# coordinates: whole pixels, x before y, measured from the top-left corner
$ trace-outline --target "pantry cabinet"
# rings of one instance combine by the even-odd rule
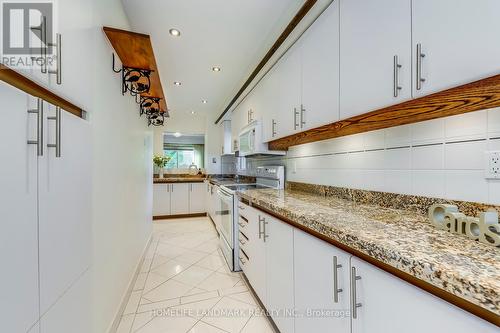
[[[378,0],[374,1],[352,0],[340,0],[340,11],[341,15],[340,34],[340,118],[344,119],[407,100],[412,97],[411,80],[411,0]],[[332,122],[336,119],[331,118]]]
[[[413,79],[414,97],[417,97],[500,73],[500,45],[497,41],[500,28],[500,21],[497,16],[500,11],[500,3],[496,0],[412,0],[412,31]],[[417,54],[417,45],[420,45],[421,53]]]
[[[350,305],[349,283],[350,279],[349,273],[350,255],[302,231],[294,229],[294,282],[295,308],[299,315],[295,321],[295,333],[320,332],[349,332],[351,319],[349,311]]]
[[[91,242],[91,140],[89,122],[64,111],[58,112],[55,107],[6,85],[0,85],[2,117],[0,132],[6,135],[0,144],[0,152],[4,158],[3,169],[0,178],[0,198],[2,202],[0,213],[3,217],[0,256],[5,267],[9,267],[9,273],[4,276],[1,284],[4,288],[0,303],[3,329],[10,332],[26,332],[45,314],[51,309],[90,266]]]
[[[0,274],[0,314],[2,331],[9,332],[27,332],[31,326],[37,322],[39,315],[38,304],[39,300],[38,275],[38,224],[37,201],[38,197],[37,166],[37,147],[33,145],[27,145],[27,140],[36,140],[36,115],[27,113],[27,109],[37,105],[30,105],[30,98],[23,92],[0,82],[0,132],[3,138],[0,142],[0,154],[2,158],[2,172],[0,172],[0,214],[1,218],[0,231],[0,261],[2,265],[4,274]]]
[[[46,134],[44,152],[44,156],[39,158],[38,176],[39,182],[39,245],[40,267],[40,309],[44,313],[78,278],[90,265],[91,243],[91,182],[92,162],[90,123],[65,111],[60,112],[61,135],[59,144],[56,138],[57,116],[55,107],[46,104],[44,125]],[[58,158],[56,148],[47,146],[60,144],[60,155]]]

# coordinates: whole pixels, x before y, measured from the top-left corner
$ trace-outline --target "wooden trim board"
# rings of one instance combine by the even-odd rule
[[[500,74],[491,77],[415,99],[350,118],[275,140],[269,143],[269,150],[286,150],[292,146],[340,137],[360,133],[403,125],[476,111],[500,106]]]
[[[307,233],[332,245],[361,259],[379,268],[388,273],[397,277],[446,301],[489,322],[500,327],[500,317],[496,314],[481,307],[462,298],[450,293],[416,277],[391,266],[355,249],[321,234],[289,219],[279,215],[270,210],[252,202],[250,205],[290,225]],[[248,203],[248,201],[240,198],[241,201]]]
[[[66,100],[51,91],[14,70],[0,63],[0,80],[27,93],[28,94],[40,98],[53,105],[59,107],[63,110],[81,118],[83,118],[85,112],[81,108]]]
[[[207,213],[195,213],[193,214],[187,214],[169,215],[153,216],[153,220],[176,219],[179,218],[202,217],[207,216]]]
[[[265,55],[237,93],[236,94],[222,113],[215,122],[215,124],[218,124],[238,99],[243,93],[260,71],[267,63],[272,57],[287,38],[306,15],[316,3],[318,0],[306,0],[304,4],[289,23],[285,29],[274,43],[267,53]]]

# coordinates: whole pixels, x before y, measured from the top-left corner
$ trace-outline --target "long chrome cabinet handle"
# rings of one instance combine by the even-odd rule
[[[338,264],[338,258],[337,256],[333,256],[333,282],[334,292],[333,294],[335,303],[338,303],[339,297],[339,293],[343,292],[343,290],[344,289],[338,288],[338,269],[342,267],[342,265],[340,264]]]
[[[416,73],[416,89],[421,91],[422,87],[422,83],[426,81],[425,80],[422,76],[422,60],[425,56],[424,52],[423,54],[422,52],[422,48],[420,43],[417,44],[417,48]]]
[[[298,117],[300,113],[297,109],[298,108],[294,107],[294,130],[297,130],[299,126],[298,122],[297,121],[297,117]]]
[[[266,241],[266,239],[269,238],[269,235],[266,234],[266,226],[268,223],[264,218],[263,223],[263,239],[265,243]]]
[[[43,156],[43,136],[44,138],[43,131],[44,128],[43,123],[44,112],[43,107],[43,102],[44,101],[39,98],[38,97],[37,104],[37,109],[31,109],[27,111],[30,114],[37,114],[37,139],[36,141],[30,140],[27,141],[28,144],[33,145],[37,145],[37,155],[39,156]]]
[[[263,234],[265,237],[265,227],[262,226],[261,223],[263,224],[267,223],[265,222],[265,218],[262,218],[259,214],[258,218],[259,226],[259,239],[262,239]],[[264,240],[265,242],[265,238],[264,237]],[[264,231],[262,231],[263,229],[264,229]]]
[[[399,64],[398,57],[397,55],[394,56],[393,75],[394,79],[393,88],[393,96],[398,98],[399,92],[402,88],[399,84],[399,70],[402,66],[403,65]]]
[[[272,119],[272,137],[275,137],[277,133],[276,132],[276,124],[277,124],[275,120],[276,119]]]
[[[48,120],[55,120],[56,132],[56,139],[55,137],[56,143],[54,144],[47,144],[48,149],[49,148],[55,148],[56,152],[56,157],[59,158],[61,157],[61,109],[60,107],[56,107],[56,115],[53,117],[47,117]]]
[[[361,279],[361,276],[357,276],[355,267],[352,267],[351,270],[351,307],[352,317],[353,319],[357,319],[357,309],[362,306],[362,303],[357,303],[356,281]]]
[[[305,114],[306,110],[302,104],[301,103],[300,114],[300,127],[303,128],[306,124],[305,118]]]
[[[30,27],[31,30],[36,30],[40,31],[41,46],[40,49],[40,58],[36,58],[41,60],[41,65],[40,67],[41,73],[46,74],[47,72],[47,21],[46,16],[42,16],[41,19],[41,24],[38,26]]]
[[[56,75],[56,80],[58,85],[62,85],[62,39],[61,34],[57,33],[56,36],[56,43],[49,43],[49,46],[56,47],[57,66],[56,70],[49,70],[49,74],[53,74]]]

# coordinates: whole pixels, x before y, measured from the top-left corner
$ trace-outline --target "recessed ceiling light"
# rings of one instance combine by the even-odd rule
[[[174,134],[175,137],[180,137],[182,134],[178,132],[177,132],[175,133]]]
[[[207,100],[202,100],[203,105],[204,104],[207,104]]]
[[[196,111],[191,111],[191,115],[192,113],[194,116],[195,112]]]
[[[213,66],[215,67],[212,67],[212,71],[216,72],[220,72],[221,70],[221,68],[217,66]]]
[[[182,34],[181,33],[178,29],[173,28],[169,30],[169,32],[172,36],[177,37],[178,37]]]
[[[181,82],[177,81],[172,82],[175,84],[173,85],[180,86],[181,84]]]

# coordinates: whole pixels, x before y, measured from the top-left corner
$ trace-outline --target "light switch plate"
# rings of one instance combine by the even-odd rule
[[[500,151],[489,151],[485,153],[485,178],[488,179],[500,179]]]

